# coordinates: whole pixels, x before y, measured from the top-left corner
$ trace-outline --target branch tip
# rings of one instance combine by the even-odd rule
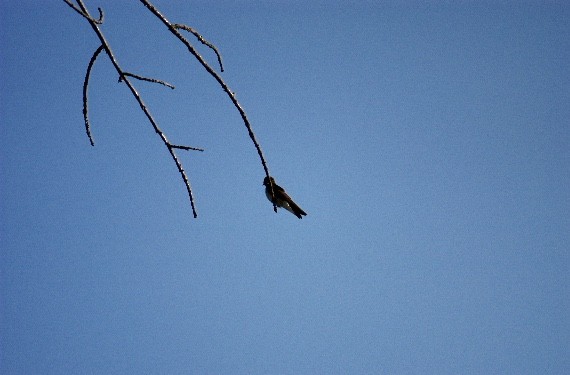
[[[84,121],[87,135],[89,139],[91,146],[94,146],[94,141],[90,129],[90,125],[88,115],[88,87],[91,71],[94,64],[97,58],[101,52],[104,48],[103,44],[96,49],[91,58],[88,65],[84,81],[83,90],[83,109]]]
[[[99,19],[95,19],[86,11],[88,10],[83,10],[76,7],[71,1],[67,0],[62,0],[67,4],[79,14],[90,21],[96,24],[102,24],[104,19],[104,15],[102,9],[98,8],[99,15]]]
[[[207,46],[213,50],[217,57],[218,63],[220,67],[221,72],[224,72],[224,70],[221,56],[216,46],[206,40],[203,36],[190,26],[182,24],[172,24],[172,26],[176,29],[180,29],[185,30],[191,33],[203,44]]]
[[[154,83],[157,83],[175,90],[175,86],[167,82],[160,80],[157,79],[144,77],[142,76],[127,72],[122,72],[122,75],[119,76],[119,82],[122,82],[124,79],[124,77],[129,76],[139,80],[146,81]]]
[[[188,146],[169,144],[167,145],[171,148],[180,149],[188,151],[197,151],[204,152],[205,150],[201,148],[194,147]]]

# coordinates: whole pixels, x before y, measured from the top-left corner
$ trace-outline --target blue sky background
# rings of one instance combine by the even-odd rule
[[[267,158],[271,172],[309,215],[301,221],[284,210],[275,215],[263,192],[263,169],[236,110],[217,84],[171,34],[137,1],[87,1],[94,15],[99,5],[106,12],[103,30],[124,70],[172,82],[176,89],[134,81],[149,108],[172,143],[203,147],[206,152],[178,152],[194,188],[199,219],[193,218],[184,186],[168,153],[104,55],[94,67],[90,89],[90,118],[96,146],[90,147],[82,122],[82,86],[87,63],[99,43],[89,25],[63,2],[0,2],[0,374],[562,374],[570,372],[570,63],[570,6],[565,1],[481,2],[264,2],[154,1],[170,21],[192,25],[221,50],[226,70],[222,75],[245,108]],[[190,37],[204,57],[214,66],[213,53]]]

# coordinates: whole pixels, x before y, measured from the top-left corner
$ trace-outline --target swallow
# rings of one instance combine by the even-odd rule
[[[285,191],[283,188],[276,184],[273,177],[265,177],[263,183],[265,187],[265,192],[267,197],[270,202],[275,203],[276,207],[281,207],[292,213],[300,219],[302,219],[302,217],[307,215],[292,199]],[[272,199],[271,184],[273,185],[275,200]]]

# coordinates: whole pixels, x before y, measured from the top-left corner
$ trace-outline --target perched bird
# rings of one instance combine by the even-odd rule
[[[265,187],[265,192],[267,197],[270,202],[275,203],[276,206],[284,208],[295,215],[300,219],[302,219],[302,217],[307,215],[292,199],[285,191],[283,188],[276,184],[273,177],[265,177],[263,183]],[[272,199],[271,187],[270,180],[272,184],[275,200]]]

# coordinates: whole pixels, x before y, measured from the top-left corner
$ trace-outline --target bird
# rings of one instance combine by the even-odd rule
[[[274,178],[265,176],[263,183],[265,187],[265,192],[267,197],[270,202],[274,203],[277,207],[281,207],[292,213],[300,219],[302,219],[302,217],[307,215],[292,199],[285,191],[283,188],[276,184]],[[272,199],[271,184],[273,185],[273,189],[275,200]]]

